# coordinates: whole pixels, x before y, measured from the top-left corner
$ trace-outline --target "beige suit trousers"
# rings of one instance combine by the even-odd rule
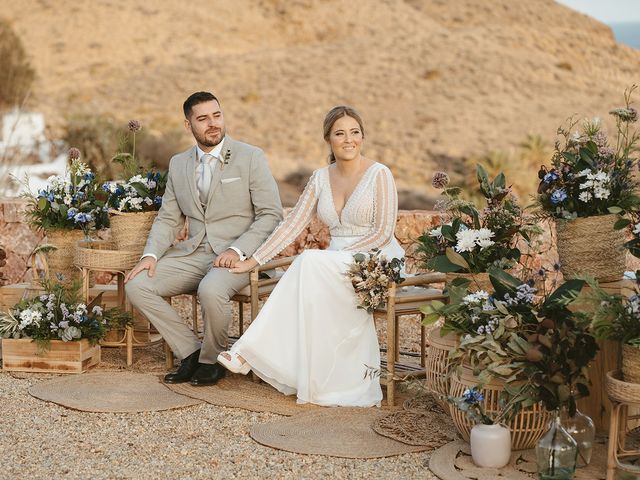
[[[161,258],[158,262],[154,276],[149,278],[147,271],[143,271],[126,284],[126,293],[131,304],[147,317],[167,342],[178,358],[183,359],[201,347],[200,363],[214,364],[219,353],[227,349],[228,329],[232,319],[232,303],[230,299],[240,290],[249,284],[249,273],[239,274],[230,273],[227,268],[214,268],[213,263],[216,256],[206,240],[192,253],[185,256]],[[171,306],[163,297],[196,292],[201,305],[204,330],[204,337],[202,343]]]

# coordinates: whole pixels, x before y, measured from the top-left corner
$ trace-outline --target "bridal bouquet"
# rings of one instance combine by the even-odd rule
[[[124,174],[127,180],[121,181],[107,182],[102,185],[103,190],[108,193],[107,206],[114,212],[122,213],[156,211],[160,209],[162,202],[162,196],[166,187],[167,175],[156,171],[150,170],[144,172],[136,157],[136,134],[143,128],[138,120],[131,120],[128,124],[128,131],[131,135],[131,153],[125,152],[119,152],[111,160],[121,164],[124,170]],[[126,143],[126,136],[122,143]]]
[[[635,193],[639,184],[634,173],[638,164],[636,153],[640,132],[631,130],[630,125],[638,120],[638,112],[631,104],[631,96],[636,87],[635,85],[624,92],[625,106],[609,111],[616,119],[617,134],[615,145],[610,144],[607,135],[603,130],[599,119],[586,120],[577,130],[572,131],[578,123],[570,119],[568,128],[560,127],[556,133],[562,137],[562,141],[557,141],[550,169],[544,166],[538,172],[539,182],[537,202],[541,216],[568,219],[627,212],[638,205],[639,199]]]
[[[29,202],[26,212],[29,223],[39,229],[46,231],[57,229],[69,230],[76,229],[81,229],[87,234],[92,227],[99,229],[106,227],[108,220],[103,201],[98,199],[99,189],[95,180],[95,175],[88,166],[80,161],[80,151],[72,147],[69,151],[70,165],[67,172],[64,176],[53,176],[48,179],[48,185],[36,195],[29,192],[25,195]]]
[[[496,377],[513,386],[525,381],[528,385],[528,397],[543,401],[548,410],[554,410],[565,403],[575,412],[575,395],[588,396],[587,366],[594,358],[598,348],[594,337],[590,332],[591,317],[584,313],[574,312],[568,308],[578,297],[586,281],[578,279],[569,280],[558,287],[548,289],[543,282],[541,292],[532,286],[533,282],[525,282],[493,267],[488,273],[495,292],[477,291],[469,294],[465,288],[453,285],[449,287],[450,300],[448,304],[434,302],[422,308],[427,324],[442,316],[445,320],[443,330],[456,332],[461,335],[460,345],[449,357],[453,371],[465,364],[473,369],[481,386]]]
[[[104,338],[110,328],[123,327],[132,322],[131,315],[117,308],[105,309],[99,305],[101,294],[88,305],[80,301],[80,290],[78,285],[68,287],[60,283],[53,283],[45,280],[42,284],[44,293],[31,299],[23,299],[11,309],[0,314],[0,337],[7,338],[31,338],[45,348],[50,340],[74,341],[87,338],[92,345]]]
[[[486,272],[489,267],[509,268],[519,261],[521,253],[516,244],[520,238],[529,241],[531,235],[539,232],[538,227],[524,218],[522,209],[514,198],[503,174],[490,181],[484,167],[477,165],[477,177],[480,190],[487,204],[481,212],[471,203],[460,198],[461,188],[448,187],[449,180],[447,175],[441,171],[434,174],[433,187],[443,189],[445,218],[449,220],[417,239],[417,250],[428,269],[443,272],[475,273]]]
[[[394,258],[390,260],[380,254],[380,250],[375,250],[370,254],[358,253],[354,255],[354,260],[346,274],[351,281],[360,303],[357,308],[364,309],[369,313],[373,313],[375,309],[385,304],[388,298],[388,288],[391,283],[400,284],[403,280],[401,273],[404,263],[404,259]]]

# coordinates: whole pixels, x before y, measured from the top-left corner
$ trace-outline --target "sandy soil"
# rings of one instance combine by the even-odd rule
[[[202,89],[212,90],[221,97],[230,133],[266,149],[277,178],[304,168],[324,165],[326,149],[321,137],[321,122],[327,110],[338,103],[350,103],[359,109],[365,118],[367,130],[366,154],[391,166],[401,189],[434,196],[429,181],[435,167],[453,168],[459,159],[517,146],[529,133],[538,134],[552,143],[557,126],[572,114],[606,116],[607,111],[621,102],[623,88],[640,80],[640,52],[616,43],[609,27],[549,0],[518,2],[511,0],[402,0],[389,1],[367,0],[250,0],[193,2],[104,0],[99,2],[68,0],[0,0],[0,15],[10,18],[22,39],[39,75],[31,102],[33,109],[45,112],[53,134],[61,132],[69,115],[80,112],[110,115],[122,121],[137,117],[151,130],[166,133],[181,128],[181,103],[189,93]]]

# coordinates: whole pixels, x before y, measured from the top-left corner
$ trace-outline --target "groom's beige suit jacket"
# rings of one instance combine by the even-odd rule
[[[171,158],[169,168],[168,181],[161,208],[150,232],[143,255],[154,254],[156,258],[185,256],[195,251],[205,238],[215,253],[219,254],[233,246],[249,257],[265,240],[282,218],[282,210],[277,185],[270,171],[263,151],[257,147],[237,141],[226,135],[221,152],[224,163],[216,159],[206,207],[201,204],[196,183],[197,154],[195,146]],[[171,246],[183,225],[183,216],[189,221],[189,238]]]

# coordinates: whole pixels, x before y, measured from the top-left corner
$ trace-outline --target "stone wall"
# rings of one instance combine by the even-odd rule
[[[43,240],[43,234],[35,232],[27,225],[23,214],[27,204],[23,199],[0,199],[0,245],[6,249],[7,263],[3,271],[6,283],[17,283],[21,281],[30,279],[30,256],[34,249]],[[438,222],[440,218],[438,212],[422,211],[400,211],[396,229],[396,236],[409,255],[407,259],[407,271],[416,272],[417,262],[411,255],[413,241],[427,229],[431,229],[433,224]],[[315,219],[296,240],[282,252],[280,256],[287,256],[296,254],[308,248],[326,248],[330,241],[328,230],[322,223]],[[100,282],[110,280],[106,277],[98,279]],[[109,235],[100,235],[101,238]]]

